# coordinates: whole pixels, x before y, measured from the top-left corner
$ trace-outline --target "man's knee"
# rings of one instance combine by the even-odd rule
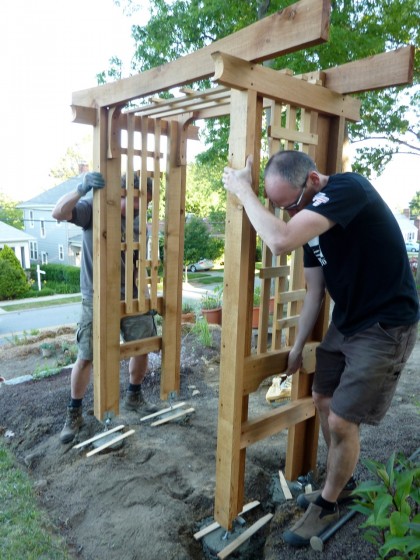
[[[330,411],[328,418],[328,423],[330,432],[333,437],[335,436],[338,440],[346,437],[352,437],[358,434],[359,430],[359,425],[355,423],[348,421],[334,413],[335,412]]]

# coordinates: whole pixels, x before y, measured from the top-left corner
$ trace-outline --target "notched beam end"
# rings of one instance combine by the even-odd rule
[[[96,126],[98,122],[97,110],[94,108],[75,105],[71,105],[72,117],[72,122],[76,123],[81,124]]]

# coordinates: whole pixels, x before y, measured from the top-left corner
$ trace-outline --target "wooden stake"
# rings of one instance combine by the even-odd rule
[[[139,421],[144,421],[153,418],[171,411],[175,409],[183,406],[187,403],[183,402],[182,402],[176,404],[171,407],[166,408],[159,411],[143,417]]]
[[[157,426],[168,422],[174,419],[176,419],[195,411],[195,409],[193,408],[189,408],[177,413],[178,414],[172,415],[157,421],[151,424],[151,426]]]
[[[122,425],[120,425],[108,430],[107,430],[102,433],[96,435],[89,439],[74,446],[73,445],[73,449],[78,449],[83,447],[89,444],[110,434],[120,430],[124,428],[126,426]]]
[[[91,451],[86,454],[86,458],[94,455],[111,446],[135,433],[135,430],[130,430],[113,439],[101,446]]]
[[[280,483],[281,487],[286,500],[294,499],[291,493],[286,480],[282,471],[280,470],[279,469],[279,473]]]
[[[218,558],[222,559],[222,560],[226,558],[240,546],[269,521],[274,515],[270,513],[265,516],[255,523],[248,529],[245,531],[236,539],[221,551],[217,555]]]
[[[212,532],[220,527],[220,524],[217,522],[215,522],[202,529],[193,535],[193,537],[197,540],[201,539],[204,536]],[[240,515],[241,515],[249,511],[261,503],[258,501],[254,501],[245,505],[243,509],[239,514]]]

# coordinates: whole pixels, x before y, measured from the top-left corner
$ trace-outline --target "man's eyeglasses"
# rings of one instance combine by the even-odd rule
[[[279,207],[280,209],[288,211],[297,208],[301,202],[304,195],[306,189],[306,185],[308,177],[306,177],[304,182],[302,186],[301,185],[302,191],[298,197],[295,202],[285,207]]]

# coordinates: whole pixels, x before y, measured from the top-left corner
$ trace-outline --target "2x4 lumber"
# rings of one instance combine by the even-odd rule
[[[73,445],[73,449],[78,449],[82,448],[99,439],[101,439],[117,431],[123,430],[122,429],[126,426],[123,424],[115,427],[111,429],[107,430],[88,439],[74,446]]]
[[[244,302],[248,302],[249,289],[248,285],[254,274],[253,259],[251,255],[251,225],[242,207],[235,196],[228,192],[227,203],[223,310],[224,308],[221,347],[218,430],[216,464],[215,519],[226,529],[230,528],[234,519],[243,506],[244,471],[245,453],[241,453],[240,443],[241,423],[247,416],[247,399],[243,397],[244,365],[245,355],[250,352],[251,333],[247,326],[248,309]],[[262,119],[262,100],[253,92],[232,91],[231,130],[229,148],[231,166],[239,168],[243,166],[248,154],[253,154],[254,160],[253,175],[253,185],[257,186]]]
[[[256,391],[263,380],[270,376],[283,374],[286,370],[288,357],[291,347],[285,347],[280,349],[267,352],[263,354],[254,354],[247,356],[244,362],[244,375],[243,394],[246,395]],[[311,374],[315,369],[315,351],[320,342],[308,342],[305,346],[302,354],[303,358],[301,370]]]
[[[405,46],[392,51],[382,53],[366,58],[352,62],[347,63],[340,66],[324,70],[326,87],[339,93],[346,94],[357,93],[395,86],[412,84],[413,79],[414,57],[414,46]]]
[[[276,408],[259,417],[244,422],[242,426],[241,443],[241,447],[245,448],[257,442],[270,436],[274,435],[287,428],[289,429],[294,425],[309,419],[315,415],[315,407],[313,403],[312,397],[306,397],[289,403],[281,407]]]
[[[193,536],[195,540],[199,540],[203,537],[217,529],[220,528],[220,524],[218,522],[214,522],[194,534]],[[261,503],[256,500],[245,505],[239,515],[243,515],[257,506]]]
[[[278,126],[270,126],[268,130],[268,136],[279,139],[302,143],[303,144],[312,144],[316,145],[318,142],[318,136],[314,133],[299,131],[291,130],[284,127]]]
[[[260,519],[247,529],[238,537],[233,541],[230,544],[217,554],[217,557],[222,560],[226,558],[231,554],[245,542],[249,539],[261,528],[273,518],[273,514],[269,513]]]
[[[164,305],[163,296],[157,296],[156,301],[156,307],[152,306],[151,300],[146,300],[146,310],[149,311],[153,309],[158,312],[159,316],[164,314]],[[126,310],[126,304],[124,301],[120,302],[120,316],[126,316],[132,314],[136,314],[140,313],[139,304],[137,300],[133,300],[132,307],[132,313],[128,313]]]
[[[360,120],[360,101],[351,97],[340,94],[323,87],[299,80],[271,69],[222,52],[216,52],[212,55],[215,63],[215,72],[213,80],[230,87],[242,90],[251,89],[257,91],[259,95],[281,102],[288,103],[325,114],[342,116],[353,122]]]
[[[151,352],[159,352],[162,348],[162,337],[158,336],[137,340],[126,342],[120,344],[120,359],[127,359],[132,356],[147,354]]]
[[[96,126],[98,123],[98,109],[91,107],[85,107],[74,105],[71,106],[73,114],[72,122],[82,124]],[[187,131],[188,139],[195,140],[199,140],[199,127],[190,124]],[[119,125],[122,130],[127,130],[127,112],[122,112],[119,117]],[[160,120],[161,134],[166,136],[168,132],[168,121],[162,119]],[[154,120],[150,119],[148,123],[148,131],[150,134],[154,134],[156,125]],[[141,130],[141,117],[135,117],[134,124],[134,129],[137,131]]]
[[[218,50],[239,56],[249,61],[259,62],[325,42],[328,38],[329,28],[330,0],[301,0],[247,27],[213,43],[195,52],[163,65],[146,71],[140,74],[111,83],[79,91],[73,93],[72,104],[85,107],[108,106],[127,102],[134,99],[151,95],[177,86],[181,86],[211,76],[214,70],[211,54]]]
[[[169,422],[173,420],[178,419],[194,412],[196,410],[192,407],[190,407],[190,408],[182,410],[172,415],[170,415],[166,417],[156,421],[151,424],[153,427],[161,425]]]
[[[187,403],[183,402],[181,402],[173,405],[164,409],[162,409],[154,413],[148,415],[141,418],[140,421],[141,422],[157,417],[172,411],[178,408],[182,407]]]
[[[136,430],[132,429],[128,431],[103,444],[103,445],[91,451],[86,454],[86,457],[89,457],[101,452],[102,451],[121,441],[134,434]]]
[[[179,155],[181,128],[181,124],[173,120],[170,124],[170,131],[168,138],[165,231],[165,252],[163,286],[164,297],[164,309],[165,319],[162,330],[163,343],[162,354],[161,399],[166,399],[174,392],[179,391],[180,383],[180,358],[181,324],[180,320],[182,301],[182,288],[183,238],[185,215],[185,195],[186,169],[185,165],[179,165]]]
[[[209,89],[196,91],[182,97],[178,97],[162,100],[157,104],[153,104],[127,110],[126,113],[135,112],[136,114],[141,116],[148,115],[155,117],[160,116],[165,113],[173,111],[184,112],[189,112],[191,109],[198,110],[202,104],[204,105],[210,102],[225,101],[230,102],[230,89],[223,86],[217,86]]]
[[[106,159],[108,143],[108,109],[101,109],[98,127],[94,127],[94,169],[101,171],[106,179],[106,188],[95,191],[93,199],[93,246],[95,266],[93,268],[94,295],[93,300],[93,343],[94,383],[94,412],[97,419],[103,421],[108,415],[118,415],[119,409],[120,369],[120,316],[115,311],[115,304],[120,298],[120,255],[121,227],[120,200],[121,162],[119,156],[111,160]],[[113,110],[111,119],[118,121],[118,112]],[[111,139],[117,144],[117,134]],[[118,153],[117,145],[111,147]],[[116,122],[111,123],[115,131]]]

